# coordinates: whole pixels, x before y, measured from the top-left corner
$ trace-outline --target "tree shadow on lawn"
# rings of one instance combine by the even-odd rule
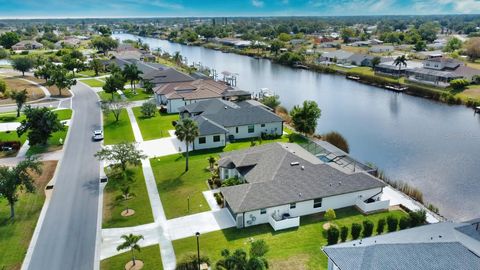
[[[278,231],[274,231],[270,224],[262,224],[240,229],[234,228],[225,229],[221,231],[222,233],[229,242],[238,240],[243,239],[247,241],[251,241],[256,240],[255,237],[267,234],[274,236],[291,233],[298,231],[299,227],[291,228],[283,230]]]
[[[174,178],[159,182],[157,185],[158,189],[164,192],[166,192],[173,191],[185,185],[185,182],[180,178],[182,177],[176,177]],[[183,175],[185,172],[182,173],[182,174]]]

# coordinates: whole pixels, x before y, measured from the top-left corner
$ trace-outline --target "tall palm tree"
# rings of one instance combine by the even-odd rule
[[[400,55],[402,56],[398,56],[394,61],[394,65],[398,67],[399,73],[399,79],[400,77],[400,72],[402,65],[406,67],[407,65],[407,59],[405,55]]]
[[[132,261],[134,267],[135,265],[135,253],[134,255],[135,250],[140,252],[141,248],[138,244],[139,241],[144,239],[145,238],[141,235],[135,235],[131,234],[127,235],[122,235],[121,238],[125,241],[117,247],[117,251],[128,249],[130,249],[130,250],[132,254]]]
[[[182,62],[183,57],[182,56],[180,53],[181,52],[176,51],[178,52],[175,52],[173,56],[172,57],[172,58],[175,62],[177,65],[180,65]]]
[[[126,65],[125,66],[123,72],[124,77],[128,80],[130,80],[131,87],[133,92],[136,93],[135,89],[136,85],[135,82],[141,79],[141,74],[143,74],[144,73],[140,70],[138,68],[135,64],[128,64]]]
[[[185,118],[178,122],[176,126],[175,127],[175,134],[180,141],[185,142],[186,146],[186,166],[185,171],[188,171],[189,149],[189,145],[190,143],[194,143],[196,137],[199,136],[199,129],[197,124],[193,120],[189,118]],[[194,144],[193,147],[194,149]]]

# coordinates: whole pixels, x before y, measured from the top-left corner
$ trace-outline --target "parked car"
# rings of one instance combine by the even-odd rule
[[[93,133],[92,139],[95,141],[99,141],[104,139],[103,132],[102,130],[94,130]]]

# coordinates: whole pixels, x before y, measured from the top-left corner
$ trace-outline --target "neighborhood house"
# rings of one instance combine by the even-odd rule
[[[43,48],[43,44],[40,43],[35,41],[29,40],[24,40],[26,41],[21,41],[15,44],[11,47],[13,51],[14,50],[32,50],[41,49]]]
[[[330,208],[334,209],[355,206],[365,213],[388,209],[389,201],[382,201],[381,196],[385,183],[365,172],[353,172],[345,170],[342,166],[335,166],[334,162],[323,161],[297,144],[287,143],[272,143],[246,149],[221,154],[221,158],[218,162],[221,180],[237,178],[243,183],[238,185],[219,188],[224,197],[225,205],[233,216],[238,228],[248,227],[259,224],[269,223],[276,230],[299,226],[301,216],[322,212]]]

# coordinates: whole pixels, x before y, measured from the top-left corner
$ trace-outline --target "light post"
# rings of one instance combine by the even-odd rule
[[[199,242],[199,238],[200,234],[201,233],[197,232],[194,234],[196,235],[197,245],[197,258],[198,266],[198,270],[200,270],[200,255]]]

